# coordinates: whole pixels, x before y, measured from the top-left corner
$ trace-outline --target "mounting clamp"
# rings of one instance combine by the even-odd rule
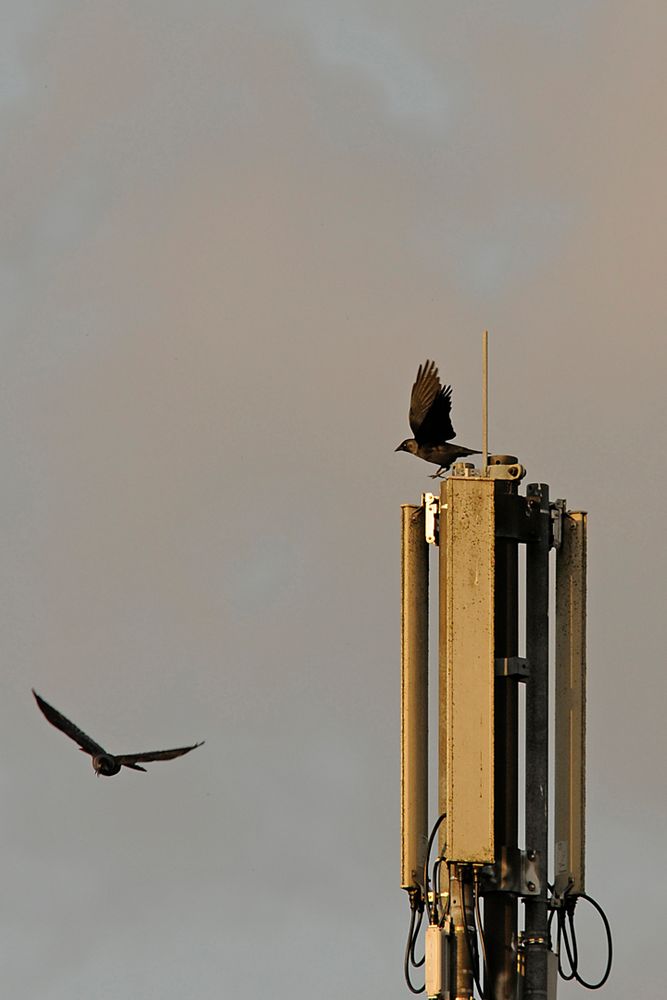
[[[493,865],[487,865],[480,869],[479,880],[479,887],[482,894],[490,892],[504,892],[519,896],[539,896],[542,889],[538,869],[539,853],[531,849],[523,850],[516,848],[501,847],[500,852],[500,861]]]
[[[440,502],[438,497],[431,493],[423,493],[421,499],[422,505],[425,510],[425,536],[427,543],[437,545],[439,541],[439,524]]]

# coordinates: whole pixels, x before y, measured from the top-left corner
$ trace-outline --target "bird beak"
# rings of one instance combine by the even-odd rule
[[[399,446],[395,448],[396,453],[397,452],[401,450],[402,450],[402,445],[399,445]]]

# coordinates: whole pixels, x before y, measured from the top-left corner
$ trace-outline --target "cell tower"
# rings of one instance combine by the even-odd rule
[[[411,919],[405,958],[405,976],[410,991],[442,1000],[488,1000],[555,1000],[558,974],[593,989],[604,984],[611,968],[611,936],[606,915],[585,890],[585,701],[586,679],[586,512],[568,510],[565,500],[550,501],[548,485],[530,484],[519,492],[526,471],[514,456],[486,454],[486,389],[484,393],[484,449],[481,467],[459,462],[442,484],[440,496],[424,493],[419,504],[402,507],[402,639],[401,884],[410,896]],[[428,834],[428,646],[430,545],[438,548],[439,683],[438,688],[438,818]],[[607,968],[599,983],[588,983],[580,972],[574,920],[575,906],[582,898],[593,904],[604,922],[609,948]],[[555,550],[555,730],[552,742],[555,808],[549,816],[550,710],[549,606],[551,550]],[[519,546],[525,546],[523,599],[520,603]],[[416,957],[419,929],[426,918],[424,958]],[[426,974],[423,987],[412,982],[420,965]],[[525,650],[520,650],[520,632],[525,634]],[[519,841],[521,819],[526,835]]]

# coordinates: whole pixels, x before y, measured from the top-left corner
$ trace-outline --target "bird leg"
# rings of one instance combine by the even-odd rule
[[[437,478],[443,478],[447,471],[447,467],[440,466],[434,475],[432,474],[428,477],[434,479]]]

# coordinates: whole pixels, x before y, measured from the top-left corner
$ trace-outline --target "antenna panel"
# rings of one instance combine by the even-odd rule
[[[491,863],[495,860],[494,833],[494,587],[495,537],[494,482],[489,479],[451,476],[442,483],[440,529],[440,811],[446,811],[446,856],[452,862]]]

